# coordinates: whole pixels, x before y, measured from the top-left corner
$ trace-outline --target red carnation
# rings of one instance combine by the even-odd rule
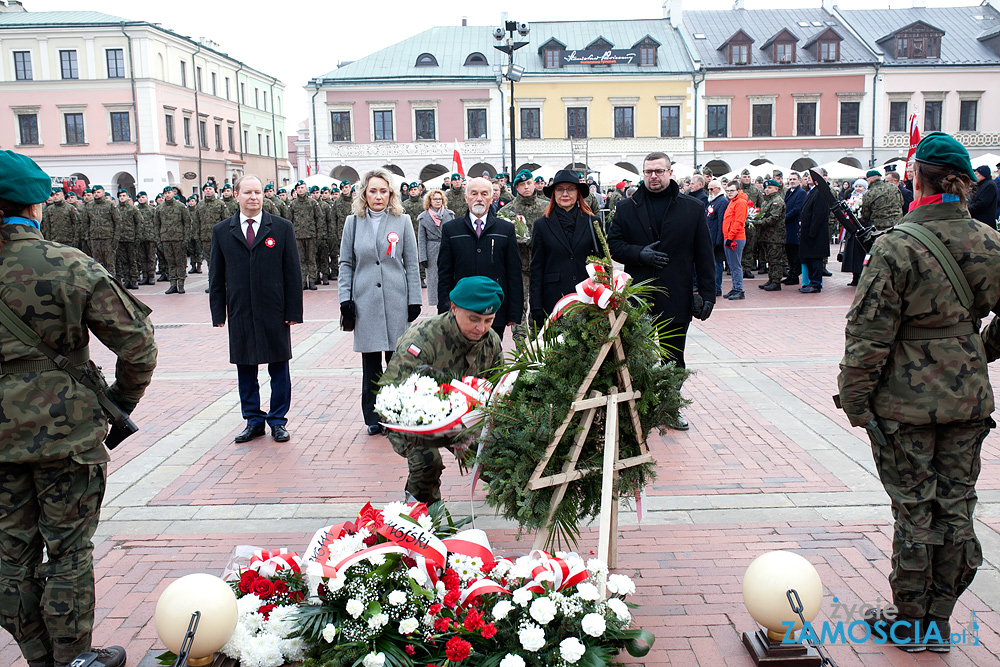
[[[483,627],[483,620],[481,615],[476,609],[471,609],[467,614],[464,620],[464,626],[467,631],[471,632]]]
[[[270,612],[275,608],[275,604],[268,604],[261,606],[257,611],[262,614],[265,620],[269,618]]]
[[[439,603],[434,603],[428,608],[428,612],[432,615],[437,615],[441,611],[442,605]]]
[[[416,561],[414,558],[407,556],[403,556],[401,560],[402,560],[403,564],[408,568],[412,568],[416,566]]]
[[[481,636],[486,639],[489,639],[495,636],[497,632],[496,626],[492,623],[490,623],[483,626],[481,632]]]
[[[242,573],[238,586],[239,590],[244,593],[250,593],[252,589],[252,584],[258,577],[257,573],[252,570],[247,570]]]
[[[411,644],[407,644],[404,646],[404,650],[408,655],[412,656],[415,655],[416,651],[414,646]]]
[[[434,625],[435,630],[439,632],[445,632],[449,629],[450,625],[450,619],[442,617],[435,620]]]
[[[450,590],[457,589],[460,585],[460,578],[456,571],[448,567],[442,579],[445,585],[446,589]]]
[[[279,580],[274,582],[274,590],[275,594],[281,595],[285,595],[289,593],[289,589],[287,584],[283,581]]]
[[[274,586],[271,581],[263,577],[260,577],[253,582],[251,592],[263,599],[270,597],[274,592]]]
[[[374,546],[377,542],[378,538],[377,534],[373,534],[363,540],[363,544],[368,547]]]
[[[485,563],[481,569],[484,574],[490,574],[497,565],[496,560],[491,562]]]
[[[445,596],[443,602],[444,606],[453,609],[457,606],[460,596],[460,594],[456,587],[456,589],[450,590]]]
[[[452,637],[446,644],[445,650],[447,659],[452,662],[460,662],[469,657],[471,650],[471,644],[467,641],[463,640],[458,637]]]

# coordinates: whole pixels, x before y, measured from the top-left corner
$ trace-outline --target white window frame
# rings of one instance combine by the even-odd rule
[[[515,107],[517,110],[516,118],[517,126],[517,139],[530,141],[535,140],[540,140],[545,138],[544,129],[544,103],[546,98],[515,98]],[[521,137],[520,110],[521,108],[528,109],[537,109],[539,113],[539,135],[538,139],[528,138]]]
[[[438,141],[440,129],[439,124],[440,116],[438,112],[439,104],[440,100],[410,100],[411,120],[411,133],[412,141],[425,143]],[[429,110],[434,112],[434,136],[430,139],[417,139],[416,111],[427,111]]]
[[[369,143],[399,143],[399,119],[397,111],[397,102],[394,100],[367,100],[369,127]],[[391,140],[375,140],[375,130],[374,113],[377,111],[391,111],[393,120],[393,136]]]
[[[20,106],[14,106],[10,107],[15,117],[16,147],[24,146],[34,148],[44,146],[43,133],[43,126],[39,120],[40,112],[40,105],[36,106],[22,105]],[[21,144],[20,125],[19,117],[23,115],[34,115],[36,118],[36,127],[38,135],[38,144]],[[65,128],[65,123],[62,127]]]
[[[776,113],[776,106],[777,94],[771,94],[769,95],[747,95],[748,103],[748,123],[746,136],[751,139],[756,138],[776,137],[776,129],[777,122]],[[753,107],[756,105],[766,105],[771,106],[771,126],[769,135],[758,137],[753,134]]]
[[[337,102],[333,103],[330,102],[326,103],[327,144],[349,144],[356,143],[357,137],[355,131],[355,116],[353,112],[353,108],[354,102]],[[332,130],[332,118],[330,114],[334,112],[347,112],[349,117],[349,122],[351,137],[350,141],[334,141]]]
[[[490,140],[490,106],[491,100],[488,98],[478,98],[476,99],[462,99],[463,105],[463,135],[466,141],[477,141],[481,142]],[[487,138],[469,137],[468,111],[472,109],[481,110],[485,110],[486,114],[485,128],[487,132]]]
[[[84,146],[89,145],[91,136],[86,111],[87,104],[66,104],[64,105],[56,105],[59,110],[60,116],[60,128],[62,143],[63,145],[80,146]],[[80,143],[69,144],[67,138],[65,118],[66,114],[74,114],[76,113],[82,114],[84,130],[84,141]]]
[[[568,111],[571,108],[587,108],[587,121],[586,134],[585,138],[589,139],[593,137],[591,126],[592,120],[592,115],[590,112],[591,103],[594,97],[562,97],[563,107],[563,137],[570,140],[578,139],[569,135]],[[613,131],[611,135],[613,138]]]
[[[822,108],[821,103],[822,93],[792,93],[793,103],[793,125],[792,123],[793,136],[810,136],[817,137],[824,136],[821,132],[821,125],[820,121]],[[801,103],[815,103],[816,107],[814,135],[799,135],[797,122],[798,112],[798,105]],[[839,126],[837,129],[839,137]]]
[[[983,103],[982,98],[985,91],[957,91],[959,96],[958,111],[958,119],[956,123],[956,128],[955,132],[972,133],[981,133],[981,121],[983,113]],[[966,101],[972,101],[977,102],[976,125],[976,129],[972,130],[960,130],[961,116],[961,104]]]
[[[131,104],[107,103],[104,106],[107,125],[107,143],[117,145],[126,145],[135,143],[135,116]],[[112,122],[110,114],[124,112],[129,114],[129,141],[125,142],[113,142]]]
[[[33,49],[29,48],[11,48],[10,53],[10,57],[11,77],[10,81],[14,82],[25,81],[32,81],[36,80],[35,73],[35,55]],[[28,57],[29,65],[31,69],[31,79],[17,79],[15,53],[27,53]]]
[[[837,92],[837,136],[864,136],[867,128],[864,125],[864,115],[863,111],[865,94],[861,92],[853,93],[843,93]],[[841,134],[842,102],[859,102],[858,135],[845,135]]]
[[[732,104],[733,96],[728,95],[726,96],[707,96],[703,97],[704,110],[703,112],[704,116],[705,140],[710,141],[729,139],[733,138],[732,127],[733,118],[732,109]],[[723,137],[709,137],[708,134],[708,110],[710,106],[727,106],[727,118],[726,135]]]

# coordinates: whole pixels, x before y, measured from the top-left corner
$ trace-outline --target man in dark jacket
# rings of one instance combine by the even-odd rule
[[[799,255],[800,216],[806,197],[806,191],[801,187],[798,173],[791,172],[787,180],[788,189],[784,197],[786,207],[785,214],[785,222],[786,240],[785,245],[789,268],[789,276],[781,282],[787,285],[798,285],[801,272],[801,266]]]
[[[438,259],[438,313],[448,312],[450,305],[449,294],[461,278],[477,275],[486,276],[496,281],[504,291],[504,298],[492,327],[502,339],[505,328],[521,322],[524,299],[520,259],[514,225],[489,213],[493,192],[492,183],[484,178],[474,178],[468,182],[465,193],[466,212],[460,217],[443,224],[441,228],[441,242]]]
[[[906,187],[900,180],[898,172],[887,169],[885,176],[885,178],[889,183],[898,187],[903,197],[903,211],[904,215],[908,212],[910,204],[913,202],[914,196],[912,191]]]
[[[992,228],[996,228],[996,213],[998,201],[998,192],[996,183],[992,179],[989,167],[984,164],[975,169],[978,182],[968,203],[968,209],[971,217],[983,223]]]
[[[708,200],[706,212],[708,225],[713,248],[714,259],[716,268],[716,296],[722,296],[723,262],[725,258],[723,242],[723,219],[729,201],[722,192],[721,183],[713,179],[707,186],[708,194]]]
[[[632,197],[619,203],[608,236],[608,243],[613,258],[624,264],[624,269],[637,282],[653,278],[656,286],[664,289],[653,297],[652,314],[669,322],[675,331],[671,340],[671,361],[684,368],[684,350],[687,332],[693,316],[705,321],[711,313],[716,299],[714,259],[705,206],[698,200],[682,194],[673,178],[670,159],[663,152],[653,152],[646,156],[643,165],[643,182]],[[697,272],[697,295],[693,295],[693,271]],[[678,415],[681,428],[687,428],[687,422]]]
[[[260,178],[246,174],[236,182],[236,199],[240,212],[213,226],[209,270],[210,307],[214,326],[223,327],[229,316],[230,363],[236,364],[242,413],[247,422],[245,430],[234,438],[239,444],[264,435],[266,421],[276,442],[289,440],[285,416],[289,408],[291,388],[289,362],[292,356],[290,326],[303,321],[302,276],[294,231],[290,221],[263,212],[263,193]],[[261,411],[258,380],[258,364],[268,364],[271,390],[270,406],[268,414]]]
[[[811,188],[804,201],[800,217],[801,229],[800,234],[799,255],[804,269],[803,284],[799,291],[803,293],[818,293],[822,290],[823,267],[823,259],[830,256],[829,230],[828,226],[829,210],[821,197],[816,185],[812,182],[814,172],[807,171],[804,175],[806,184]]]

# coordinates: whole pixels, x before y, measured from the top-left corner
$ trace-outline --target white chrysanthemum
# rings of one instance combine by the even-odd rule
[[[381,652],[376,653],[369,653],[364,657],[363,662],[364,667],[383,667],[385,660],[385,655]]]
[[[620,574],[613,574],[608,577],[607,586],[607,590],[613,594],[628,595],[635,593],[635,587],[634,583],[628,576]]]
[[[346,603],[345,608],[348,613],[354,618],[358,618],[365,610],[365,606],[363,602],[355,598],[352,598]]]
[[[405,592],[400,590],[393,590],[388,596],[388,602],[393,605],[402,605],[406,603],[407,598]]]
[[[569,663],[574,664],[583,656],[586,651],[586,647],[577,637],[569,637],[560,642],[560,656]]]
[[[506,574],[511,570],[512,564],[508,559],[502,559],[497,561],[491,573],[491,576],[499,578]]]
[[[533,619],[543,625],[547,624],[555,618],[558,610],[556,605],[549,597],[539,597],[532,602],[529,608],[529,613]]]
[[[264,632],[272,634],[282,639],[287,638],[295,628],[295,615],[298,608],[294,605],[283,605],[275,608],[271,611],[268,618],[264,623],[262,629]]]
[[[300,661],[304,659],[307,646],[305,640],[300,637],[285,639],[281,641],[281,650],[287,662]]]
[[[383,613],[378,613],[369,618],[368,622],[368,626],[370,629],[377,630],[388,624],[389,620],[389,616]]]
[[[411,634],[417,630],[419,626],[419,622],[415,618],[411,617],[400,620],[398,630],[401,635],[407,635]]]
[[[261,598],[254,594],[248,594],[238,599],[237,604],[238,614],[241,616],[256,612],[262,604]]]
[[[618,598],[611,598],[606,603],[608,608],[622,621],[627,623],[631,621],[631,614],[625,602],[624,602]]]
[[[506,600],[501,600],[496,603],[492,610],[492,615],[495,620],[501,620],[505,618],[513,608],[512,603]]]
[[[586,566],[589,573],[593,576],[600,576],[605,574],[609,571],[607,565],[602,561],[598,559],[589,559]]]
[[[520,643],[524,649],[535,653],[545,645],[545,634],[543,629],[533,624],[530,624],[518,631],[518,638]]]
[[[381,553],[376,553],[368,556],[367,560],[373,565],[377,567],[385,563],[386,558],[385,554]]]
[[[242,658],[242,650],[247,644],[253,633],[249,630],[243,622],[238,622],[236,627],[228,642],[223,646],[221,650],[225,655],[238,660]]]
[[[433,520],[429,514],[424,514],[417,519],[418,524],[425,530],[431,530],[433,527]]]
[[[531,572],[534,566],[534,561],[522,556],[516,560],[510,568],[510,576],[520,579],[524,579],[531,576]]]
[[[394,501],[385,505],[382,511],[384,521],[388,522],[389,519],[408,515],[412,508],[408,504],[396,501]]]
[[[531,591],[522,588],[515,591],[512,597],[513,602],[518,605],[524,607],[531,601],[532,597]]]
[[[499,667],[525,667],[525,663],[524,659],[517,655],[508,653],[499,663]]]
[[[414,580],[417,584],[423,586],[427,581],[427,576],[425,572],[417,567],[413,567],[408,570],[408,574],[410,578]]]
[[[328,643],[332,643],[337,633],[337,629],[335,625],[329,622],[322,630],[322,638]]]
[[[603,616],[597,613],[587,613],[581,621],[581,629],[588,635],[594,637],[598,637],[602,636],[606,629],[606,622]]]
[[[588,582],[582,582],[577,585],[577,593],[581,599],[588,601],[597,601],[601,597],[599,589],[594,585]]]
[[[282,646],[280,639],[268,633],[261,633],[249,640],[241,664],[250,667],[278,667],[286,662],[281,650]]]

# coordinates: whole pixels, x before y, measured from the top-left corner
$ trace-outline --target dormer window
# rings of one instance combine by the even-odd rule
[[[774,62],[781,63],[790,63],[794,62],[795,48],[795,44],[791,42],[782,42],[773,44],[774,51],[773,56]]]
[[[941,39],[945,35],[943,31],[921,21],[918,21],[892,34],[880,39],[878,43],[886,42],[892,39],[894,47],[892,51],[897,59],[935,59],[940,58]]]
[[[586,47],[589,50],[602,51],[609,50],[613,48],[613,44],[609,42],[609,41],[602,37],[599,37],[596,39]]]
[[[744,65],[749,64],[749,44],[745,43],[730,43],[729,48],[729,63],[735,65]]]
[[[839,45],[843,38],[833,28],[829,27],[810,38],[803,46],[806,51],[813,55],[818,62],[839,62],[840,58]]]
[[[478,52],[473,53],[469,54],[465,61],[465,66],[484,66],[489,64],[486,58],[483,54]]]
[[[557,68],[561,67],[560,50],[552,49],[546,49],[544,52],[544,68]]]
[[[562,54],[566,47],[566,45],[554,38],[550,38],[538,48],[538,52],[543,60],[543,67],[547,69],[558,68],[563,67]]]
[[[661,44],[647,34],[646,36],[634,45],[632,49],[638,51],[639,61],[639,66],[655,66],[657,63],[657,49]]]
[[[439,65],[436,59],[432,54],[428,53],[421,53],[417,58],[415,64],[416,67],[435,67]]]
[[[819,51],[819,60],[825,62],[835,62],[839,61],[839,42],[835,41],[820,41],[818,47]]]

